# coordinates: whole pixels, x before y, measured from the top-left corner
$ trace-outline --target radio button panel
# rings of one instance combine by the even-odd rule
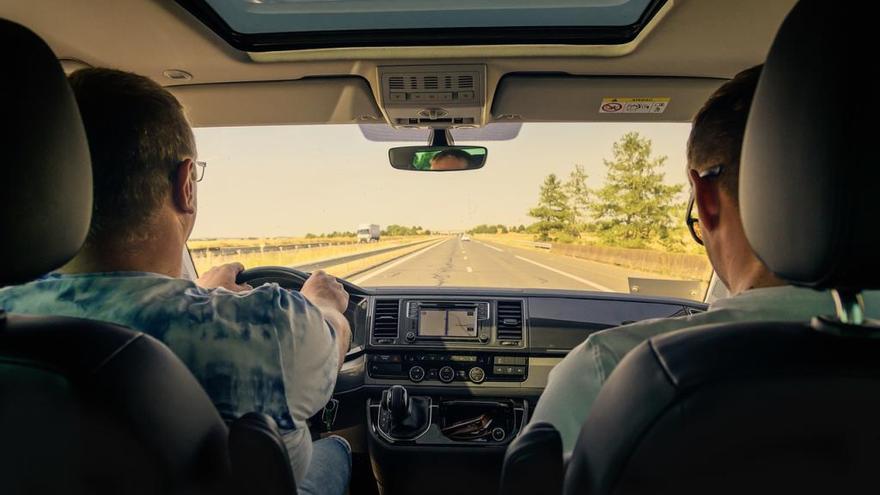
[[[401,380],[417,383],[424,381],[438,381],[445,384],[467,383],[516,382],[525,381],[528,375],[528,356],[503,356],[486,353],[444,352],[429,351],[431,352],[412,352],[367,354],[367,370],[370,377]]]

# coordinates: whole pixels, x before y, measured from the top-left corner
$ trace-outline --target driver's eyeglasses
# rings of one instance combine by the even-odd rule
[[[207,164],[205,161],[193,161],[196,166],[194,169],[193,175],[196,182],[201,182],[204,177]]]
[[[698,217],[694,216],[693,211],[695,200],[695,196],[692,188],[686,211],[686,217],[685,219],[690,233],[695,242],[701,245],[704,245],[703,236]],[[723,165],[718,165],[699,173],[700,178],[717,178],[723,170]]]

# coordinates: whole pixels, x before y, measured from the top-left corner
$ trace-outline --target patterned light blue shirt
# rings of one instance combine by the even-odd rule
[[[148,334],[165,343],[188,367],[226,419],[233,419],[252,411],[268,414],[285,430],[285,441],[298,458],[292,460],[297,478],[302,480],[311,455],[311,445],[306,420],[321,409],[331,397],[336,380],[339,358],[333,330],[326,323],[321,312],[301,295],[270,283],[247,292],[237,293],[222,289],[206,290],[189,281],[150,273],[116,272],[67,275],[52,274],[28,284],[0,289],[0,307],[11,313],[79,317],[119,324]]]

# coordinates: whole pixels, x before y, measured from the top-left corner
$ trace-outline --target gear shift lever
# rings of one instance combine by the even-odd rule
[[[393,385],[383,393],[380,411],[380,426],[388,436],[396,440],[407,440],[415,438],[424,432],[430,424],[430,399],[426,397],[410,397],[406,388],[401,385]]]
[[[403,385],[393,385],[388,391],[386,398],[386,407],[389,411],[391,415],[391,420],[395,423],[399,423],[405,419],[410,415],[410,402],[407,390]]]

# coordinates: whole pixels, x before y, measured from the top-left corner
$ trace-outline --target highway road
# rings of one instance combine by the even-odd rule
[[[620,292],[628,292],[628,277],[664,278],[657,275],[611,265],[568,257],[540,251],[478,240],[464,241],[457,237],[449,237],[401,258],[349,278],[353,283],[367,287],[380,286],[412,286],[544,288]]]

